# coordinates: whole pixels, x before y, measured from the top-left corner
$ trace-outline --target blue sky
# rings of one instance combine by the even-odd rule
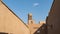
[[[33,21],[34,19],[37,24],[39,21],[45,21],[46,19],[46,15],[47,17],[50,10],[51,6],[53,2],[53,0],[3,0],[3,1],[14,13],[18,16],[26,23],[27,23],[28,15],[28,13],[32,13],[33,17]]]

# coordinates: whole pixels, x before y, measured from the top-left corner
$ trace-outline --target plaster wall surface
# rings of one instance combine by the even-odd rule
[[[9,11],[9,7],[8,9],[6,5],[4,5],[4,4],[1,0],[0,2],[0,32],[4,32],[10,34],[30,34],[30,32],[28,28],[23,22],[22,20],[18,18],[15,14],[14,15],[10,9]]]

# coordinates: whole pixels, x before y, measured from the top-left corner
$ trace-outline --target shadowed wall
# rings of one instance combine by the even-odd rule
[[[54,0],[54,2],[53,3],[50,11],[46,21],[48,30],[48,34],[60,34],[60,0]]]

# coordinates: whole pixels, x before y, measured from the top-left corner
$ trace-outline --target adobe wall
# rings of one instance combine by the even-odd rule
[[[54,0],[54,1],[49,14],[46,21],[47,25],[48,30],[47,28],[47,30],[48,34],[60,34],[60,0]]]
[[[0,0],[0,32],[1,32],[5,33],[3,32],[10,34],[30,34],[30,32],[28,28],[23,22],[23,21],[16,16],[16,15],[11,12],[12,11],[8,9],[7,6],[5,6]]]

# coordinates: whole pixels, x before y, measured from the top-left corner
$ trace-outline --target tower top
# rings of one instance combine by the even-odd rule
[[[32,16],[32,13],[27,14],[30,16]]]
[[[32,13],[29,13],[28,16],[28,20],[32,20]]]

